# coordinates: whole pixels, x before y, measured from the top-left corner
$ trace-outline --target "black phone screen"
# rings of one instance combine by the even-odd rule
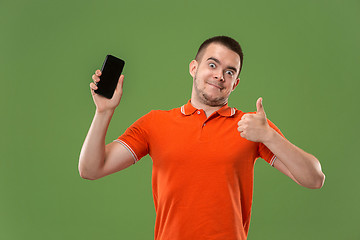
[[[118,83],[119,78],[122,72],[125,62],[121,59],[118,58],[111,55],[107,55],[103,64],[101,71],[100,81],[97,84],[98,89],[94,91],[96,93],[105,97],[109,99],[111,99]]]

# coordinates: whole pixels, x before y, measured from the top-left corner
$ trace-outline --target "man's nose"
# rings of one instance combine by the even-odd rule
[[[222,71],[217,71],[215,74],[215,79],[219,80],[220,81],[224,81],[224,77]]]

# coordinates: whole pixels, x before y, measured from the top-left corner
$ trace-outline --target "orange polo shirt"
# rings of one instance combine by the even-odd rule
[[[167,111],[153,110],[139,119],[131,126],[116,141],[122,144],[132,153],[135,163],[148,153],[151,157],[153,162],[152,175],[152,189],[156,214],[155,231],[155,240],[210,240],[246,240],[249,228],[253,191],[253,178],[254,164],[257,158],[261,157],[272,165],[276,157],[265,145],[242,138],[237,130],[237,123],[245,113],[241,111],[226,105],[207,118],[203,110],[199,110],[193,107],[190,102],[181,107]],[[269,121],[270,126],[281,134],[278,128]]]

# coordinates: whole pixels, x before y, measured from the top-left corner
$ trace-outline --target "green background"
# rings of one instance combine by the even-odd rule
[[[256,99],[262,95],[266,114],[282,131],[291,142],[316,156],[320,161],[327,180],[321,190],[311,190],[300,186],[262,160],[256,161],[255,170],[254,197],[249,235],[248,240],[269,239],[359,239],[359,191],[358,174],[360,165],[355,151],[359,146],[359,109],[358,104],[360,52],[360,0],[250,1],[167,1],[163,0],[147,1],[114,0],[100,1],[0,1],[1,148],[0,169],[0,239],[153,239],[155,214],[151,189],[151,160],[149,156],[123,171],[95,181],[84,180],[79,176],[77,167],[80,150],[92,120],[95,110],[89,89],[92,73],[101,66],[106,54],[117,55],[126,61],[124,72],[125,78],[123,98],[113,117],[106,139],[107,144],[118,137],[134,121],[152,109],[169,109],[181,106],[190,98],[192,82],[188,67],[202,41],[215,35],[228,35],[238,40],[243,47],[244,61],[240,84],[230,98],[230,105],[244,111],[256,111]]]

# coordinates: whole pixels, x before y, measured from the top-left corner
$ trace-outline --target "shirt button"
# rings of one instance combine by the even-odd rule
[[[197,111],[197,114],[200,114],[200,111]]]
[[[205,122],[203,125],[204,126],[206,126]]]

